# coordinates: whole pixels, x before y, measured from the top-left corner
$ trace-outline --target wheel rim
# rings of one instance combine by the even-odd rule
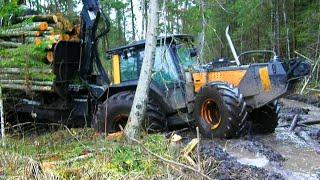
[[[211,129],[213,130],[219,127],[219,126],[221,122],[221,117],[219,109],[217,104],[213,99],[209,98],[210,99],[207,99],[202,103],[201,110],[200,114],[203,120],[207,123],[212,125]]]
[[[112,120],[115,122],[113,128],[113,129],[117,131],[121,131],[120,125],[123,129],[124,128],[128,120],[128,115],[126,114],[121,114],[117,116]]]

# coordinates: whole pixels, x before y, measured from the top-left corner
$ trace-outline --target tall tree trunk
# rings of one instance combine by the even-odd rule
[[[148,99],[149,90],[149,86],[151,81],[152,70],[154,63],[155,52],[157,40],[156,42],[156,36],[158,24],[158,18],[159,20],[158,13],[159,9],[158,0],[150,0],[150,4],[148,20],[148,27],[146,39],[145,51],[145,55],[141,69],[138,85],[136,91],[135,96],[130,114],[128,120],[128,122],[125,128],[125,133],[129,139],[129,143],[132,138],[136,139],[139,138],[141,125],[146,111]]]
[[[147,26],[146,28],[147,24],[146,22],[147,16],[147,0],[143,0],[141,1],[141,5],[142,21],[142,25],[141,30],[142,28],[141,35],[141,39],[144,39],[146,34]]]
[[[276,51],[276,35],[275,20],[275,0],[274,0],[272,1],[271,2],[271,25],[272,29],[271,27],[272,33],[272,39],[273,51],[277,52]]]
[[[2,144],[4,147],[5,143],[4,143],[5,141],[5,129],[4,114],[3,100],[2,93],[2,88],[0,85],[0,118],[1,122],[0,120],[1,124],[1,136]]]
[[[286,49],[287,58],[290,59],[291,55],[290,54],[290,44],[289,33],[289,29],[287,25],[287,17],[285,5],[286,4],[286,0],[283,0],[282,9],[283,7],[283,13],[284,23],[286,31],[286,44],[287,48]]]
[[[126,39],[126,30],[127,32],[126,25],[126,19],[125,12],[125,8],[123,8],[122,11],[123,17],[123,21],[122,19],[123,23],[122,21],[123,25],[123,38]]]
[[[165,37],[167,35],[168,21],[167,11],[166,4],[166,0],[163,0],[162,6],[161,9],[161,18],[158,19],[160,20],[158,21],[163,22],[163,29],[161,29],[161,33],[164,33]]]
[[[135,18],[133,6],[133,2],[134,1],[130,0],[131,15],[132,27],[132,38],[134,41],[136,37],[135,22]]]
[[[116,18],[118,31],[118,35],[119,39],[122,39],[123,35],[121,20],[121,9],[117,9],[116,12]]]
[[[292,30],[293,28],[292,33],[292,51],[294,52],[296,48],[296,39],[295,35],[296,29],[296,4],[294,0],[293,3],[293,26]]]
[[[174,25],[173,30],[173,34],[178,34],[180,33],[179,22],[179,14],[178,16],[179,5],[178,5],[175,7],[174,14],[173,23]],[[178,2],[179,1],[175,0],[173,2],[174,4],[178,4]]]
[[[276,0],[276,41],[277,47],[276,51],[277,49],[277,53],[280,57],[280,22],[279,7],[279,0]]]
[[[203,54],[205,42],[205,25],[206,21],[204,13],[205,9],[204,1],[202,0],[200,2],[201,18],[202,16],[201,20],[200,24],[201,22],[202,32],[200,34],[199,39],[200,37],[199,44],[199,48],[200,50],[198,63],[200,63],[203,59]]]

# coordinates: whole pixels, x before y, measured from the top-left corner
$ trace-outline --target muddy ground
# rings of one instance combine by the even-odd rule
[[[207,174],[214,179],[320,179],[320,124],[309,125],[303,124],[300,122],[320,120],[320,100],[316,97],[307,97],[296,95],[292,95],[279,101],[281,105],[279,125],[276,129],[275,133],[266,135],[247,135],[241,138],[229,140],[217,139],[201,139],[200,146],[200,152],[202,157],[203,165],[202,170]],[[182,131],[177,132],[183,137],[183,141],[186,145],[192,139],[196,137],[195,130],[191,127],[190,130]],[[292,121],[297,114],[298,124],[294,131],[289,131]],[[43,132],[47,132],[47,127]]]
[[[201,151],[203,159],[213,159],[211,166],[215,167],[208,172],[212,178],[219,179],[297,179],[320,179],[320,124],[316,125],[309,125],[299,124],[299,122],[314,120],[320,120],[320,116],[319,99],[308,98],[297,95],[280,100],[281,104],[280,119],[279,125],[274,134],[262,135],[248,135],[239,139],[226,140],[216,139],[211,140],[207,139],[202,139],[201,144]],[[293,131],[289,131],[289,128],[295,115],[298,115],[298,125]],[[194,132],[188,132],[182,136],[188,139],[195,138]]]

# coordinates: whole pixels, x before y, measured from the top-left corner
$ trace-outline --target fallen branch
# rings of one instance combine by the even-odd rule
[[[22,123],[16,124],[10,127],[11,128],[19,127],[30,124],[34,124],[34,122],[26,122]]]
[[[196,127],[197,137],[198,141],[197,148],[197,152],[198,166],[198,170],[201,171],[201,164],[200,149],[200,136],[199,127]]]
[[[292,125],[290,124],[285,124],[277,126],[280,128],[289,127]],[[297,126],[308,127],[308,125],[298,123]]]
[[[294,130],[297,125],[299,118],[298,119],[299,115],[298,114],[294,116],[293,120],[289,129],[289,131],[292,131],[290,132],[294,131]]]
[[[302,121],[298,123],[300,124],[307,125],[311,125],[320,124],[320,120],[308,120],[306,121]]]
[[[204,178],[207,179],[212,180],[212,178],[211,178],[205,174],[198,170],[190,166],[177,162],[167,159],[158,155],[150,150],[146,147],[139,141],[137,139],[131,138],[124,133],[123,134],[133,142],[137,143],[139,145],[146,151],[150,154],[161,160],[170,164],[178,166],[192,171],[198,174]],[[122,132],[124,132],[124,130],[121,125],[119,126]]]
[[[308,84],[311,79],[312,75],[316,69],[320,60],[320,56],[319,56],[314,65],[309,77],[308,78],[305,82],[305,83],[302,88],[300,92],[301,95],[305,89],[306,88]],[[301,54],[296,51],[295,52],[295,53],[302,57],[311,61],[313,61],[309,58],[308,58],[305,56]]]
[[[295,53],[303,58],[307,59],[308,61],[312,62],[313,60],[302,54],[296,51],[295,52]]]
[[[194,166],[196,166],[196,163],[195,162],[189,155],[194,149],[198,144],[199,142],[197,138],[195,138],[191,140],[182,151],[183,156],[186,160],[190,161],[188,162]]]
[[[310,91],[320,92],[320,89],[309,88],[305,88]]]
[[[190,166],[177,162],[164,158],[153,152],[147,148],[139,141],[135,139],[133,139],[131,138],[132,141],[138,144],[146,151],[150,154],[161,160],[170,164],[171,164],[182,167],[183,168],[190,170],[198,174],[204,178],[207,179],[211,180],[213,178],[211,178],[205,174],[198,170]],[[128,136],[127,138],[129,138]]]
[[[300,135],[299,137],[301,138],[314,149],[316,153],[320,154],[320,146],[319,146],[317,141],[313,140],[306,132],[302,131],[298,134]]]
[[[90,153],[83,155],[69,159],[70,160],[60,161],[50,162],[46,162],[42,163],[42,165],[45,169],[50,168],[53,166],[59,165],[68,164],[82,160],[87,159],[94,156],[94,153]]]

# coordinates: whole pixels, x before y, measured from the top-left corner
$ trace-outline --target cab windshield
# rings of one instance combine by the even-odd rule
[[[186,40],[182,41],[182,40],[177,42],[180,42],[176,44],[176,53],[179,60],[184,70],[188,70],[192,68],[195,64],[196,66],[196,52],[191,40]]]

